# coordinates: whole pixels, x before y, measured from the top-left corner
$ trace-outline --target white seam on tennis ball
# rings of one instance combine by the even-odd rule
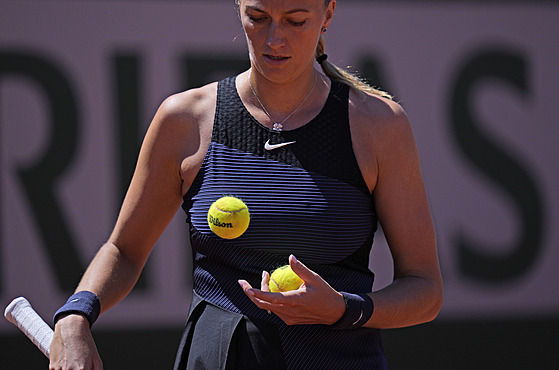
[[[228,211],[220,209],[217,205],[214,205],[214,206],[218,211],[226,213],[236,213],[241,211],[245,209],[247,208],[245,207],[241,208],[237,210],[232,211]]]
[[[270,278],[270,281],[273,282],[279,291],[284,292],[283,288],[282,290],[279,284],[273,279]]]

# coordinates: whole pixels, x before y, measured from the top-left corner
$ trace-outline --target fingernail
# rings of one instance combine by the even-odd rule
[[[262,279],[265,279],[267,274],[266,271],[263,271],[262,274]]]
[[[246,294],[251,295],[249,296],[254,296],[254,291],[252,289],[248,289],[247,291],[246,289]]]

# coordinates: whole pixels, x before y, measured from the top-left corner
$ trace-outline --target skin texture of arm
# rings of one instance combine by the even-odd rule
[[[442,281],[436,247],[436,237],[433,222],[422,176],[417,148],[410,123],[403,109],[396,102],[355,92],[350,97],[350,116],[355,153],[364,177],[374,197],[376,210],[390,249],[394,262],[394,282],[382,290],[370,294],[375,304],[375,311],[366,326],[380,328],[393,328],[414,325],[433,320],[439,312],[442,302]]]
[[[183,195],[189,187],[201,165],[211,137],[212,122],[215,105],[216,83],[175,95],[165,100],[154,117],[143,142],[135,172],[115,226],[109,239],[100,249],[88,267],[76,290],[89,290],[99,297],[102,313],[125,297],[135,284],[155,243],[175,214],[181,203]],[[51,348],[50,369],[101,369],[102,365],[85,318],[79,315],[67,315],[57,322]]]

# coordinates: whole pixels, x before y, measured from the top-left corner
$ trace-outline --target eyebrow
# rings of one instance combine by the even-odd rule
[[[309,13],[309,10],[303,8],[299,8],[297,9],[293,9],[286,12],[284,13],[287,14],[291,14],[301,12]]]
[[[290,15],[291,14],[302,12],[306,13],[310,13],[308,9],[300,8],[296,8],[286,11],[284,14]],[[247,5],[244,9],[248,9],[262,13],[266,13],[264,11],[257,7]]]

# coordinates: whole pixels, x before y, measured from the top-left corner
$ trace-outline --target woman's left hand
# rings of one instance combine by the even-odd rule
[[[272,312],[282,319],[287,325],[306,324],[322,324],[329,325],[338,321],[344,313],[346,308],[345,301],[342,295],[335,290],[317,274],[309,269],[292,255],[289,258],[289,263],[292,269],[304,282],[297,290],[275,293],[269,292],[269,273],[264,271],[262,276],[261,289],[255,289],[245,280],[238,281],[247,296],[260,308]]]

